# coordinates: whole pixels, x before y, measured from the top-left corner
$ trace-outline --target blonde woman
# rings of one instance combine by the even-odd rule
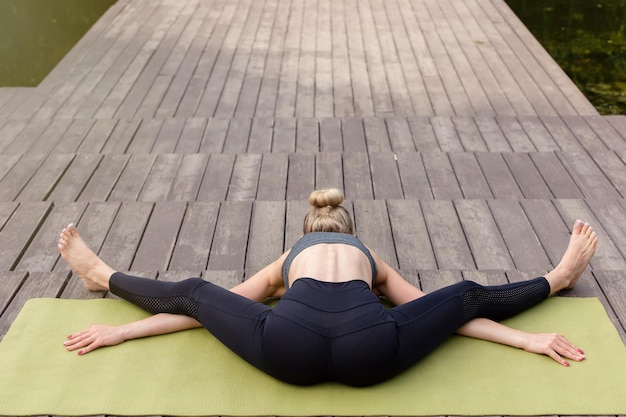
[[[312,207],[304,219],[303,235],[290,250],[246,281],[228,290],[199,278],[192,278],[174,283],[129,276],[114,270],[89,249],[72,223],[62,231],[58,245],[62,256],[90,291],[108,290],[154,314],[148,318],[119,326],[93,325],[81,332],[68,336],[65,347],[82,355],[100,347],[115,345],[127,340],[203,326],[230,349],[254,366],[283,381],[300,385],[334,381],[354,386],[366,386],[382,382],[402,372],[428,354],[455,332],[460,334],[516,347],[535,353],[548,355],[563,365],[584,359],[583,351],[558,334],[531,334],[507,327],[497,322],[530,308],[560,290],[574,286],[595,252],[597,238],[591,227],[582,221],[575,221],[568,247],[559,265],[547,275],[524,282],[488,287],[467,280],[426,295],[410,284],[354,236],[353,220],[347,210],[341,206],[343,194],[334,188],[312,192],[309,198]],[[396,306],[388,310],[381,304],[380,295],[387,297]],[[281,298],[274,308],[261,302],[271,297]]]

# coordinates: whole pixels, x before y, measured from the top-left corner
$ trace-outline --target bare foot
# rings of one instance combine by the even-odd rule
[[[555,269],[545,276],[549,282],[551,287],[551,294],[564,289],[571,289],[576,285],[580,277],[588,265],[595,252],[597,244],[597,237],[591,226],[581,220],[576,220],[574,224],[572,232],[568,246],[561,260]]]
[[[80,236],[77,229],[73,224],[69,224],[60,234],[58,245],[62,257],[71,268],[75,274],[79,276],[86,288],[91,291],[104,291],[109,289],[108,282],[109,277],[116,271],[107,265],[87,246]]]

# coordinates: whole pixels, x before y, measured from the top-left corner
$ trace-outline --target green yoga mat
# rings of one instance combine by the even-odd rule
[[[586,350],[587,360],[565,368],[546,357],[486,342],[455,336],[414,368],[388,382],[369,388],[353,388],[331,383],[308,387],[289,386],[265,375],[238,358],[202,329],[132,341],[113,347],[100,349],[84,356],[65,351],[62,344],[67,334],[85,328],[91,323],[120,323],[145,317],[145,313],[123,301],[113,300],[81,300],[33,299],[27,303],[0,345],[0,415],[225,415],[238,416],[271,415],[303,416],[314,415],[475,415],[626,414],[626,349],[598,299],[553,298],[509,321],[511,326],[537,332],[560,331]]]

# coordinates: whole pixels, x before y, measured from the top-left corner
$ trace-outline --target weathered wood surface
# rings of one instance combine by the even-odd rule
[[[4,335],[26,299],[34,297],[94,298],[111,295],[87,292],[58,255],[55,241],[65,223],[76,222],[90,246],[113,267],[151,278],[174,280],[197,275],[227,287],[246,279],[291,246],[299,236],[311,189],[334,186],[345,191],[347,208],[354,214],[358,236],[408,279],[428,292],[466,278],[493,285],[543,274],[555,266],[567,244],[571,224],[577,217],[591,222],[602,242],[579,286],[563,295],[598,297],[626,341],[626,116],[600,116],[501,0],[346,0],[309,2],[301,0],[119,0],[37,88],[0,88],[0,338]]]

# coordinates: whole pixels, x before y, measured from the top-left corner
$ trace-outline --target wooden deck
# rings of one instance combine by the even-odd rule
[[[343,188],[356,221],[358,236],[414,283],[429,291],[462,279],[498,284],[544,273],[560,260],[573,220],[580,217],[592,223],[601,240],[597,254],[579,287],[563,295],[599,297],[625,341],[626,327],[626,116],[601,117],[501,0],[119,0],[37,88],[0,88],[0,303],[0,337],[4,335],[25,301],[33,297],[89,298],[103,296],[86,292],[59,258],[55,245],[59,230],[70,221],[77,222],[89,244],[113,267],[164,280],[196,275],[228,287],[244,279],[281,254],[298,237],[309,191],[324,186]]]

